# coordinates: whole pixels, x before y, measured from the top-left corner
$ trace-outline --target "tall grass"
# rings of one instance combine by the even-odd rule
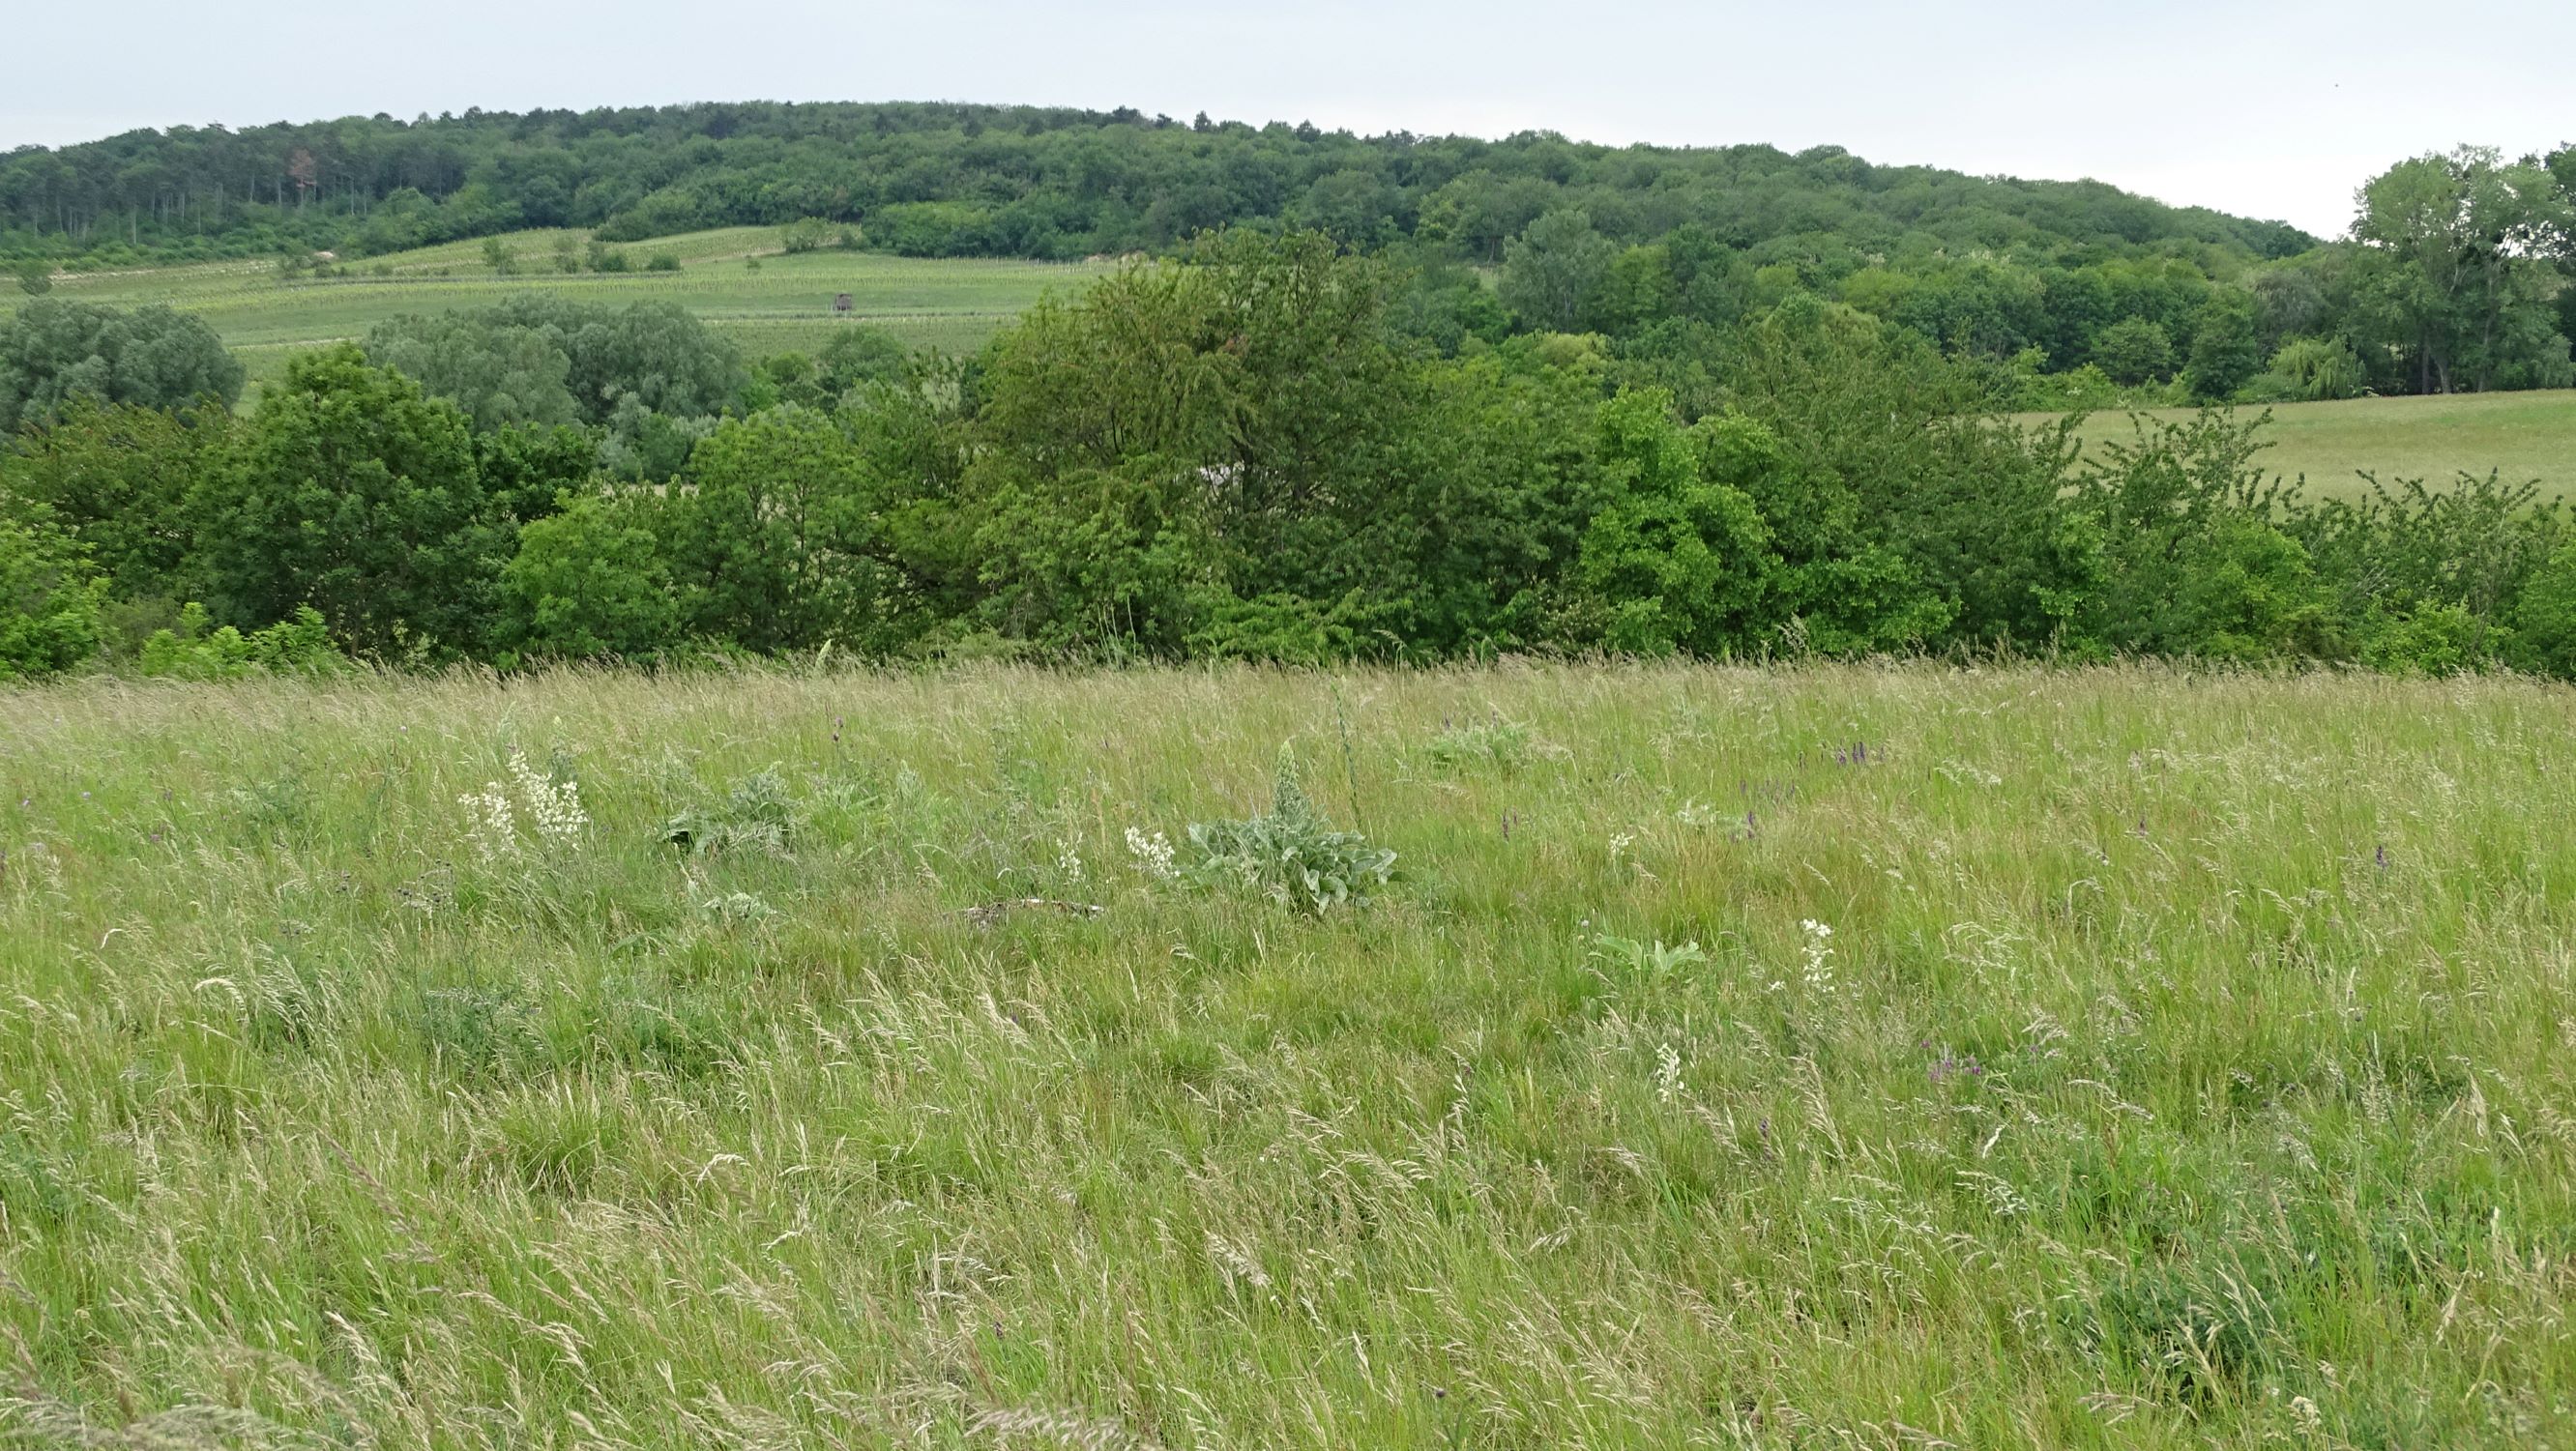
[[[2576,982],[2576,721],[2567,691],[2523,683],[1914,668],[1521,668],[1406,674],[567,675],[198,687],[93,681],[0,695],[0,1319],[9,1434],[71,1444],[467,1446],[2544,1446],[2576,1439]],[[1368,903],[1308,914],[1176,872],[1151,844],[1269,809],[1282,743],[1306,760],[1313,809],[1399,855]]]

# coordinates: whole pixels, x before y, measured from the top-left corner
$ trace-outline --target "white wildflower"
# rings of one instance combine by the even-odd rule
[[[563,843],[575,838],[590,822],[580,802],[577,782],[568,779],[558,784],[534,769],[521,751],[513,750],[508,762],[509,770],[527,804],[538,835],[548,843]]]
[[[1168,881],[1177,877],[1174,849],[1164,832],[1156,831],[1149,836],[1137,827],[1130,826],[1125,829],[1125,841],[1138,869],[1155,880]]]
[[[1679,1100],[1686,1091],[1682,1082],[1684,1066],[1683,1057],[1672,1044],[1666,1043],[1659,1048],[1656,1080],[1658,1099],[1669,1106]]]
[[[1801,928],[1806,938],[1803,949],[1805,985],[1810,992],[1831,993],[1835,987],[1835,978],[1831,960],[1835,952],[1829,943],[1834,931],[1830,925],[1811,919],[1801,921]]]
[[[469,813],[467,837],[479,858],[487,863],[516,853],[518,845],[513,805],[499,782],[491,782],[482,792],[461,794],[457,800]]]

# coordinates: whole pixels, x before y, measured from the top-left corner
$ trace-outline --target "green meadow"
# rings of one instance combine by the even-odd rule
[[[203,316],[242,358],[255,383],[281,376],[287,357],[331,341],[358,338],[389,316],[484,306],[516,292],[543,291],[611,305],[643,299],[677,301],[754,355],[819,348],[834,328],[854,321],[884,328],[913,346],[969,352],[1049,289],[1072,290],[1103,266],[988,259],[918,259],[836,249],[784,255],[776,228],[742,227],[665,238],[620,247],[634,270],[620,273],[564,272],[556,268],[557,239],[585,240],[585,233],[523,232],[502,237],[519,270],[500,276],[486,263],[481,242],[455,243],[346,264],[336,276],[286,278],[266,260],[72,275],[57,282],[52,297],[127,307],[158,303]],[[649,258],[666,251],[680,259],[677,272],[643,271]],[[853,300],[850,314],[835,314],[834,299],[845,291]],[[24,303],[14,291],[0,301],[0,315]]]
[[[2362,475],[2373,474],[2385,485],[2418,477],[2436,485],[2451,483],[2462,471],[2483,477],[2493,470],[2508,483],[2538,482],[2549,498],[2576,492],[2576,391],[2531,391],[2376,398],[2270,405],[2269,447],[2259,458],[2264,469],[2287,478],[2304,477],[2312,495],[2353,497],[2369,491]],[[2112,412],[2091,416],[2084,431],[2089,441],[2130,436],[2127,414]],[[2174,420],[2189,416],[2190,410],[2157,410],[2148,416]]]
[[[2576,720],[2566,689],[2515,679],[1897,667],[1504,666],[1446,671],[873,674],[811,669],[158,684],[99,677],[0,694],[0,1302],[6,1430],[33,1444],[448,1447],[2539,1447],[2576,1441]],[[1232,822],[1328,867],[1364,849],[1396,852],[1391,879],[1317,914],[1205,861],[1192,825]],[[1283,746],[1306,811],[1275,811]]]

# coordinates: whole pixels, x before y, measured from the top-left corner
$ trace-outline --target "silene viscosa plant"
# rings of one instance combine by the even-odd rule
[[[529,763],[523,751],[513,749],[506,764],[509,782],[491,781],[480,791],[461,794],[458,800],[468,813],[467,840],[479,859],[488,863],[521,855],[531,837],[541,851],[566,848],[578,840],[591,822],[580,801],[578,783],[568,773],[558,778],[539,771]]]
[[[1365,903],[1370,891],[1391,881],[1396,853],[1370,845],[1360,833],[1335,830],[1310,801],[1301,785],[1293,753],[1283,746],[1274,783],[1272,811],[1240,820],[1192,824],[1186,832],[1194,859],[1179,873],[1184,880],[1204,888],[1257,892],[1299,912],[1318,916],[1340,907]]]

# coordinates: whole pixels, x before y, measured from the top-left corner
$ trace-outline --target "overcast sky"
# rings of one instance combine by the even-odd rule
[[[2576,140],[2576,0],[2085,3],[1599,3],[1216,0],[1089,6],[1054,0],[953,0],[949,3],[453,0],[428,5],[210,6],[199,0],[128,0],[115,6],[32,5],[11,20],[0,66],[0,147],[91,139],[138,126],[493,109],[645,104],[710,99],[932,99],[1061,104],[1377,131],[1495,135],[1539,127],[1605,143],[1840,145],[1868,159],[2043,178],[2093,177],[2161,198],[2342,232],[2356,185],[2397,158],[2472,140],[2518,153]]]

